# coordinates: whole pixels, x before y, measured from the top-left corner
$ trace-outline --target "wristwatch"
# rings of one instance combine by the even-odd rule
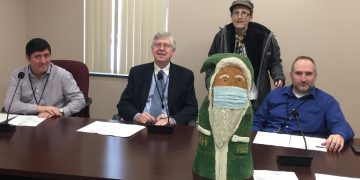
[[[63,117],[64,115],[64,110],[63,109],[59,109],[59,113],[60,112]]]

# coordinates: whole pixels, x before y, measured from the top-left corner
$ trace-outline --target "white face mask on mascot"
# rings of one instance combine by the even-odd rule
[[[214,106],[230,109],[239,109],[246,108],[248,104],[249,99],[247,93],[247,89],[239,87],[227,86],[215,86],[217,87],[213,87],[213,92],[214,96],[213,101]]]

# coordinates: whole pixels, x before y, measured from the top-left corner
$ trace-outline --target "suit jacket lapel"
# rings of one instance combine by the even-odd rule
[[[153,74],[154,70],[154,65],[153,63],[149,63],[144,69],[144,71],[142,75],[144,77],[144,81],[139,83],[144,83],[144,90],[142,91],[143,93],[141,95],[141,107],[145,107],[147,100],[151,85],[152,81]]]
[[[168,95],[168,107],[170,110],[170,106],[171,108],[173,102],[174,96],[176,89],[176,82],[180,82],[179,81],[178,79],[180,78],[176,67],[174,64],[171,64],[170,67],[169,74],[169,78]]]

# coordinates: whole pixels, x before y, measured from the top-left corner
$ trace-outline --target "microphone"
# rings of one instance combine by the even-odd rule
[[[304,135],[303,131],[298,118],[299,114],[300,113],[296,110],[293,110],[291,113],[291,114],[296,120],[298,126],[300,130],[301,134],[302,135],[305,146],[305,156],[308,156],[308,151],[307,142]]]
[[[165,86],[162,92],[162,97],[160,94],[161,102],[161,108],[164,109],[165,109],[167,117],[168,117],[168,125],[169,123],[169,117],[170,119],[168,107],[164,105],[164,100],[165,88],[166,88]],[[163,73],[159,72],[158,74],[158,78],[160,82],[162,85],[163,86],[164,86],[163,83],[164,76]]]
[[[173,131],[173,127],[169,126],[170,117],[169,114],[168,107],[164,105],[164,96],[166,87],[163,87],[162,92],[161,94],[160,91],[157,83],[156,83],[156,87],[157,91],[159,94],[161,102],[161,106],[163,110],[165,108],[167,114],[168,121],[167,125],[163,126],[158,126],[149,124],[147,125],[147,129],[149,133],[158,133],[171,134]],[[164,86],[163,84],[163,80],[164,76],[162,71],[159,71],[157,75],[157,79],[159,80],[162,86]],[[155,78],[155,82],[156,82],[156,78]],[[155,76],[155,74],[154,73],[154,78]]]
[[[9,117],[11,106],[13,102],[14,97],[18,88],[20,81],[20,80],[24,78],[25,74],[24,72],[19,72],[18,75],[18,79],[16,87],[11,100],[8,108],[7,111],[6,121],[5,122],[0,124],[0,132],[6,132],[13,131],[15,130],[15,126],[9,124],[9,120],[12,120],[10,119],[9,118]]]
[[[163,75],[162,71],[159,71],[157,75],[157,79],[159,80],[163,87],[162,81],[163,79]],[[161,102],[161,106],[163,110],[164,108],[164,104],[163,100],[164,96],[164,88],[161,96],[160,92],[158,92],[160,96]]]
[[[163,73],[159,72],[157,75],[158,80],[161,82],[162,82],[163,78]]]
[[[168,120],[168,125],[169,123],[169,118],[170,118],[167,106],[164,105],[164,100],[165,88],[166,88],[165,86],[162,90],[162,96],[160,93],[161,104],[163,110],[164,108],[167,114]],[[163,73],[164,73],[162,70],[158,72],[157,77],[158,79],[162,85],[163,86],[164,86],[163,84],[163,80],[164,76]],[[159,92],[160,94],[159,90],[158,88],[158,94]]]
[[[289,165],[306,166],[310,166],[313,158],[314,157],[308,156],[308,152],[307,143],[298,117],[299,117],[299,113],[295,108],[290,114],[296,121],[298,127],[299,127],[305,146],[305,156],[297,156],[281,155],[277,156],[277,159],[280,164],[285,165]]]

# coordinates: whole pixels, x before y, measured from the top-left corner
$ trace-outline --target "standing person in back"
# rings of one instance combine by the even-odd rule
[[[267,94],[270,92],[271,88],[269,73],[274,81],[274,87],[280,87],[284,86],[285,78],[282,67],[280,55],[280,49],[276,40],[273,34],[269,29],[262,25],[254,22],[252,22],[254,5],[250,0],[236,0],[231,3],[230,10],[231,23],[226,25],[216,34],[208,54],[210,56],[217,53],[235,53],[247,56],[250,60],[254,69],[254,86],[251,97],[252,101],[252,105],[255,112]],[[209,77],[214,73],[214,67],[206,71],[206,81],[209,81]]]
[[[80,111],[81,109],[85,107],[85,101],[83,93],[80,90],[71,73],[60,67],[51,63],[51,48],[48,42],[41,38],[34,38],[27,43],[26,48],[26,58],[29,64],[24,67],[17,68],[12,74],[10,80],[10,84],[5,99],[5,110],[8,111],[11,100],[18,82],[19,80],[19,85],[14,97],[9,113],[22,114],[37,115],[42,118],[49,118],[55,116],[69,116]],[[24,73],[23,79],[18,79],[18,73]]]
[[[301,133],[300,126],[305,134],[327,136],[327,140],[322,145],[326,146],[327,150],[340,152],[343,148],[345,142],[351,140],[354,136],[354,132],[346,120],[338,102],[334,97],[314,86],[317,76],[317,68],[315,62],[311,57],[303,56],[298,56],[291,65],[290,77],[293,85],[273,90],[268,95],[255,115],[253,125],[253,131],[261,131],[287,133]],[[296,124],[298,119],[300,127]]]
[[[187,124],[197,119],[198,111],[198,107],[194,87],[194,76],[192,71],[183,67],[177,65],[169,61],[175,52],[175,41],[169,32],[165,32],[155,34],[151,48],[154,59],[153,62],[140,65],[131,68],[128,79],[128,83],[117,105],[118,113],[120,117],[127,121],[133,121],[137,123],[144,124],[166,125],[169,124]]]

